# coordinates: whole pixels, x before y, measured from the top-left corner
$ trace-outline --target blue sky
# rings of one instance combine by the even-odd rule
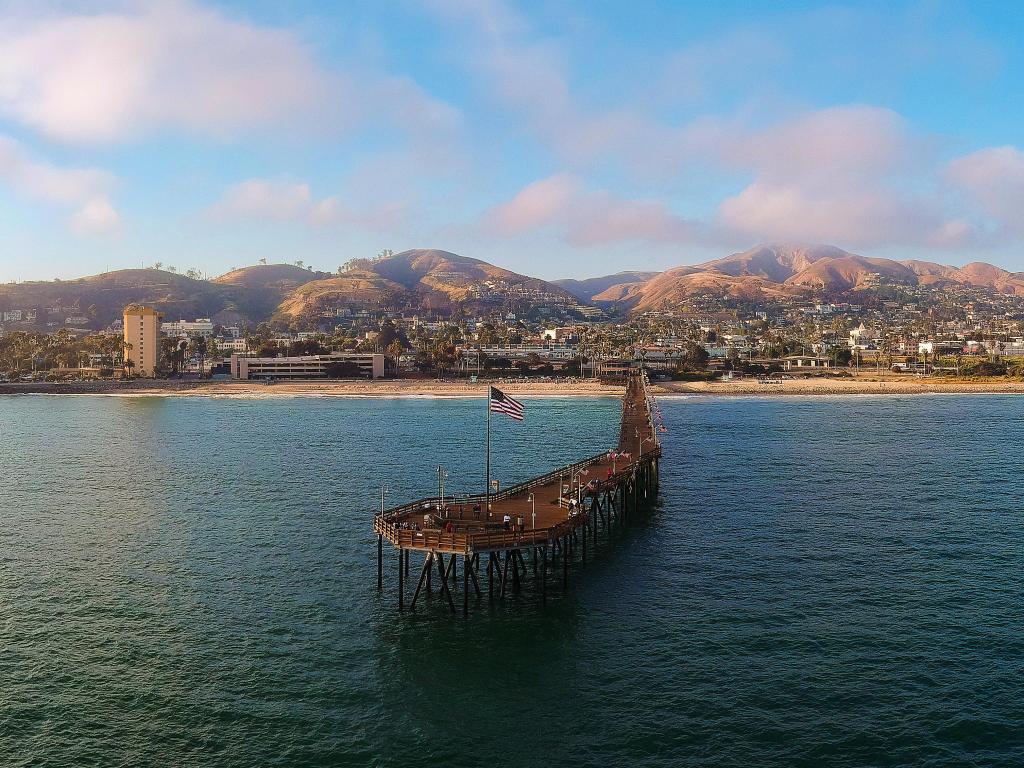
[[[865,254],[962,264],[976,259],[1024,270],[1024,53],[1024,7],[1016,3],[814,3],[431,0],[317,2],[36,2],[0,0],[0,280],[53,279],[159,262],[214,275],[257,260],[296,261],[329,271],[353,257],[415,247],[443,248],[545,278],[598,275],[623,269],[658,269],[712,258],[762,242],[826,242]]]

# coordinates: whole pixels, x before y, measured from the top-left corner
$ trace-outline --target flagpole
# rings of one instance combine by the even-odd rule
[[[485,512],[490,514],[490,410],[490,406],[493,386],[489,385],[488,390],[486,404],[487,411],[486,424],[486,478],[485,501],[486,501]]]

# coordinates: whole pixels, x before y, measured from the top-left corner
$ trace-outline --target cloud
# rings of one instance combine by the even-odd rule
[[[979,207],[983,214],[991,218],[998,227],[1007,229],[1018,235],[1024,234],[1024,219],[1021,214],[1024,209],[1024,151],[1012,146],[1002,146],[980,150],[954,160],[948,166],[945,174],[952,184],[966,194],[969,200]]]
[[[83,207],[73,215],[70,223],[74,232],[83,235],[104,235],[116,232],[120,229],[121,220],[119,215],[106,198],[99,197],[87,201]]]
[[[753,180],[737,194],[720,202],[717,221],[723,228],[757,240],[793,240],[842,243],[851,247],[890,245],[958,246],[974,237],[963,219],[948,215],[938,193],[929,185],[932,163],[929,141],[913,134],[902,117],[891,110],[867,106],[849,106],[809,112],[759,132],[754,132],[723,148],[720,162],[735,171],[753,174]]]
[[[694,224],[673,213],[658,201],[621,199],[606,191],[586,190],[579,181],[568,175],[560,174],[532,183],[520,191],[510,200],[487,211],[481,221],[482,228],[490,234],[506,237],[541,231],[552,231],[574,246],[589,246],[628,243],[680,244],[696,241],[700,235]]]
[[[10,16],[0,22],[0,114],[51,138],[72,143],[112,142],[167,128],[197,135],[224,137],[261,128],[316,125],[315,130],[340,131],[362,123],[386,107],[393,114],[418,117],[401,123],[409,133],[451,128],[458,118],[452,109],[430,98],[410,80],[352,67],[346,71],[328,71],[318,65],[311,52],[292,31],[251,24],[186,0],[121,4],[118,10],[94,13],[57,12]]]
[[[77,208],[70,221],[72,229],[79,234],[106,234],[119,228],[119,217],[107,197],[117,182],[107,171],[89,168],[65,168],[36,159],[19,143],[8,137],[0,136],[0,178],[18,193],[26,197],[54,205]]]
[[[386,232],[402,225],[407,214],[403,203],[385,203],[359,207],[346,205],[337,194],[316,201],[309,185],[304,182],[287,180],[249,179],[234,185],[227,190],[221,199],[208,210],[209,215],[217,220],[293,222],[312,227],[334,227],[346,225],[373,232]]]

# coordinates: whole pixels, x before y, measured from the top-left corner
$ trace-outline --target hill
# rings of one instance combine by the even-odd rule
[[[19,309],[36,314],[36,325],[43,326],[55,323],[63,325],[71,317],[71,326],[101,329],[120,318],[125,305],[135,302],[155,306],[172,319],[182,318],[251,316],[258,313],[248,292],[235,286],[218,284],[156,269],[131,269],[115,271],[68,281],[30,282],[0,285],[0,309]]]
[[[266,320],[274,314],[283,301],[302,286],[314,281],[325,280],[331,277],[328,273],[315,271],[290,264],[260,264],[234,270],[213,280],[214,284],[237,288],[246,298],[247,315],[244,319],[254,322]]]
[[[765,301],[815,294],[837,294],[869,288],[882,281],[910,286],[928,286],[939,287],[967,286],[1008,294],[1024,295],[1024,273],[1013,273],[986,263],[975,262],[961,268],[916,260],[899,261],[857,255],[829,245],[775,245],[769,244],[700,264],[670,269],[643,283],[614,286],[592,299],[616,303],[635,312],[666,308],[697,296],[712,296],[726,299]]]
[[[349,263],[345,272],[338,276],[306,283],[287,296],[278,307],[275,319],[285,321],[310,317],[339,308],[378,308],[383,306],[444,313],[459,305],[468,309],[489,307],[511,301],[540,303],[550,301],[572,302],[574,298],[570,293],[550,283],[516,273],[480,260],[437,249],[415,249],[381,258],[356,260]]]
[[[613,295],[626,293],[630,287],[643,284],[660,273],[652,271],[623,271],[616,274],[584,279],[563,279],[551,281],[557,286],[567,291],[581,301],[590,303],[595,300],[598,295],[607,293]]]

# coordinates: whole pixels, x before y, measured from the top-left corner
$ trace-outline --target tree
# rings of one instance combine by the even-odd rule
[[[208,341],[206,337],[201,335],[195,339],[194,346],[195,351],[199,358],[199,372],[201,378],[204,374],[206,357],[209,349]]]
[[[294,262],[295,266],[296,266],[300,268],[304,268],[305,264],[303,260],[297,260]]]
[[[264,257],[258,260],[258,264],[263,266],[267,265],[267,259]]]
[[[703,371],[706,367],[710,356],[703,346],[695,342],[688,342],[684,348],[683,353],[679,358],[679,365],[682,370],[691,371]]]

